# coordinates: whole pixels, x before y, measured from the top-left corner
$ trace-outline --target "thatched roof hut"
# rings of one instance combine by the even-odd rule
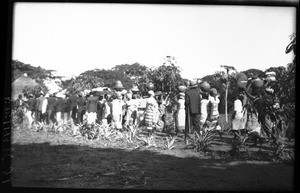
[[[22,92],[25,86],[32,87],[34,87],[39,84],[35,82],[36,81],[27,76],[26,72],[25,74],[20,77],[13,82],[12,85],[12,100],[16,100],[21,93],[23,97],[23,92]]]

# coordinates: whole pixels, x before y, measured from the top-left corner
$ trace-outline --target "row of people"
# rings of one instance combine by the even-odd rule
[[[23,101],[21,95],[17,103],[23,103],[26,115],[31,126],[34,120],[48,124],[53,123],[65,123],[72,118],[75,124],[81,124],[85,118],[89,124],[95,123],[104,124],[112,124],[113,127],[121,129],[123,125],[126,126],[137,123],[137,120],[143,119],[147,113],[145,111],[148,104],[142,106],[139,94],[133,94],[129,92],[124,95],[120,92],[116,92],[115,94],[95,95],[92,93],[86,96],[79,94],[62,95],[61,92],[55,95],[51,95],[41,92],[39,96],[35,98],[32,94],[28,96],[28,100]],[[159,115],[164,114],[160,107],[159,110]],[[156,95],[151,93],[150,98]]]

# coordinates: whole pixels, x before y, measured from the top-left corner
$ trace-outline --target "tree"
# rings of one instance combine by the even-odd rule
[[[150,82],[154,84],[155,91],[160,91],[168,93],[173,100],[178,93],[178,89],[177,91],[178,86],[186,84],[185,83],[180,74],[181,70],[178,66],[176,66],[177,63],[175,57],[170,56],[166,56],[164,63],[160,66],[156,68],[151,68],[145,76],[142,76],[138,83],[141,87],[142,92],[146,92],[146,84]]]
[[[130,89],[133,85],[142,75],[147,74],[148,70],[146,66],[140,65],[138,62],[133,64],[126,64],[118,65],[109,70],[103,69],[99,69],[89,70],[82,73],[79,76],[69,80],[63,81],[63,87],[66,88],[70,92],[79,92],[85,90],[90,90],[94,88],[101,87],[105,87],[114,88],[116,81],[120,80],[122,83],[125,89]]]
[[[256,76],[262,78],[266,75],[265,74],[264,71],[257,69],[249,69],[241,72],[244,73],[248,78],[251,77]]]
[[[291,42],[288,45],[285,50],[286,54],[293,52],[295,56],[292,62],[292,63],[287,64],[287,68],[282,66],[276,68],[272,67],[266,70],[266,72],[273,71],[276,73],[276,84],[272,85],[273,90],[274,88],[274,93],[278,96],[281,104],[283,104],[283,109],[292,117],[294,117],[295,111],[295,94],[296,90],[295,85],[296,61],[296,37],[293,33],[290,37]]]
[[[12,81],[13,81],[21,76],[25,73],[27,74],[27,76],[31,78],[36,80],[39,79],[43,80],[47,78],[57,78],[51,74],[55,71],[56,70],[47,70],[40,67],[41,66],[36,67],[32,66],[29,64],[24,64],[24,63],[17,60],[12,60],[12,68],[13,74]]]
[[[96,76],[95,71],[94,71],[90,70],[92,71],[87,71],[81,74],[75,78],[70,79],[62,82],[62,85],[65,90],[66,88],[68,92],[73,93],[77,93],[81,92],[85,90],[91,90],[91,89],[103,86],[104,84],[102,79]]]

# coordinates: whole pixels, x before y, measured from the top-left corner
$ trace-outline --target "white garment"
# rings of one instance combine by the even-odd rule
[[[48,99],[44,99],[46,100],[43,100],[42,107],[42,112],[41,110],[42,114],[46,113],[48,103]]]
[[[57,112],[56,114],[56,118],[57,122],[60,122],[61,120],[61,112]]]
[[[236,118],[241,119],[239,118],[243,118],[243,108],[241,100],[238,99],[234,101],[234,111],[236,112],[235,117]]]
[[[87,119],[87,123],[90,124],[95,123],[96,122],[97,114],[96,112],[90,112],[89,114],[88,112]]]
[[[122,108],[124,104],[125,104],[123,100],[118,99],[114,99],[112,102],[112,123],[113,127],[120,129],[122,128]]]
[[[28,110],[27,110],[25,114],[28,119],[29,127],[30,128],[33,121],[33,118],[31,114],[32,114],[32,111]]]
[[[220,102],[219,98],[217,96],[216,98],[211,96],[209,96],[209,102],[211,103],[211,107],[210,111],[211,115],[210,113],[211,118],[214,117],[218,117],[219,115],[218,106]]]
[[[185,105],[184,107],[185,100],[183,99],[179,99],[177,105],[178,105],[177,108],[178,108],[177,111],[175,124],[176,124],[178,130],[184,130],[185,126]]]
[[[202,99],[201,102],[201,109],[200,113],[201,112],[200,117],[200,121],[203,125],[205,123],[208,115],[208,106],[209,100],[207,99]]]
[[[108,106],[108,102],[105,102],[104,105],[105,105],[104,108],[104,116],[102,117],[107,118],[108,115],[111,114],[111,109],[109,105]]]

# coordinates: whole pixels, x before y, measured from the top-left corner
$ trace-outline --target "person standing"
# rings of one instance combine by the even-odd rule
[[[27,104],[28,108],[27,106],[27,116],[29,123],[29,127],[30,129],[34,120],[35,104],[35,99],[33,98],[33,94],[31,94],[30,93],[29,98],[27,102],[28,106]]]
[[[45,102],[46,98],[45,99],[44,94],[41,90],[40,96],[36,99],[36,105],[37,117],[37,121],[40,122],[44,121],[45,118],[43,116],[43,112],[42,114],[43,108],[43,103]]]
[[[126,110],[126,118],[125,127],[127,127],[131,125],[134,125],[136,121],[137,115],[137,101],[131,98],[133,97],[132,93],[127,93]]]
[[[81,93],[78,95],[77,102],[77,123],[81,124],[83,121],[83,116],[85,112],[84,113],[86,102],[85,97],[84,99]]]
[[[77,96],[73,93],[72,93],[69,98],[68,100],[70,107],[70,115],[72,119],[75,123],[76,119],[77,109]]]
[[[68,119],[69,121],[70,113],[70,106],[69,97],[66,93],[64,100],[63,98],[63,109],[62,113],[63,123],[67,123]]]
[[[145,116],[144,118],[146,127],[150,132],[151,134],[158,121],[159,112],[158,109],[158,104],[155,98],[154,99],[155,94],[154,91],[150,90],[149,92],[148,90],[149,97],[146,101],[146,105],[145,112],[144,111]]]
[[[42,110],[43,122],[46,123],[47,121],[48,115],[47,117],[47,112],[48,100],[49,96],[48,92],[45,96],[45,100],[43,102],[42,106]]]
[[[213,87],[210,91],[209,100],[208,109],[209,107],[209,121],[213,123],[215,123],[215,125],[213,129],[218,131],[218,132],[221,138],[222,137],[221,130],[221,128],[219,124],[219,112],[218,107],[220,102],[218,93],[216,89],[214,88]]]
[[[232,132],[233,132],[235,137],[237,137],[240,135],[240,131],[243,129],[245,129],[244,126],[244,120],[243,122],[244,114],[243,104],[242,103],[243,99],[242,95],[238,95],[237,94],[236,99],[234,102],[234,110],[232,116]],[[239,135],[238,134],[239,132]]]
[[[111,123],[111,116],[112,112],[111,111],[111,107],[112,97],[108,96],[110,95],[105,94],[104,97],[103,105],[102,118],[102,124],[107,125]]]
[[[196,132],[200,133],[200,112],[201,98],[200,94],[197,90],[197,88],[198,86],[196,81],[191,81],[190,84],[190,89],[187,90],[185,94],[185,102],[186,118],[187,116],[186,122],[187,120],[186,128],[186,132],[187,134],[189,130],[190,133]]]
[[[166,109],[169,104],[169,99],[168,101],[169,95],[165,96],[165,93],[158,91],[156,94],[157,98],[156,98],[158,105],[159,114],[158,123],[156,129],[159,129],[159,131],[163,131],[165,130],[166,122]]]
[[[87,103],[86,107],[88,115],[87,116],[87,123],[90,124],[95,124],[97,118],[98,104],[97,104],[98,102],[98,98],[91,93],[89,98],[87,99]]]
[[[21,124],[23,123],[24,107],[24,102],[22,98],[22,97],[21,93],[19,96],[18,94],[18,99],[16,100],[14,104],[15,106],[16,113],[18,117],[19,122],[17,123]]]
[[[98,98],[98,104],[97,102],[98,107],[97,118],[97,123],[100,124],[102,123],[102,119],[104,106],[104,95],[100,94],[100,96]]]
[[[210,103],[210,120],[217,120],[219,116],[218,106],[220,101],[218,97],[218,93],[216,89],[214,88],[213,87],[210,91],[209,101]]]
[[[48,124],[52,124],[54,122],[54,118],[55,110],[54,108],[56,100],[54,96],[55,95],[50,95],[50,97],[48,99],[47,114],[47,122]]]
[[[205,92],[202,92],[201,106],[200,121],[200,130],[203,131],[204,129],[204,127],[208,117],[208,110],[209,112],[208,106],[209,102],[208,97],[209,99],[209,94]]]
[[[180,132],[183,132],[185,128],[185,105],[184,107],[185,101],[185,96],[184,92],[180,92],[179,94],[179,98],[177,102],[177,109],[175,115],[176,119],[175,123],[176,127],[176,134]]]
[[[112,102],[112,127],[118,129],[122,129],[123,110],[123,106],[125,105],[124,101],[122,99],[122,94],[119,92],[117,92],[117,96],[116,97]]]
[[[64,103],[64,99],[62,98],[64,98],[63,94],[59,93],[56,95],[57,99],[55,102],[54,108],[56,113],[56,120],[58,124],[60,124],[62,120],[62,115],[64,107],[63,108]]]

